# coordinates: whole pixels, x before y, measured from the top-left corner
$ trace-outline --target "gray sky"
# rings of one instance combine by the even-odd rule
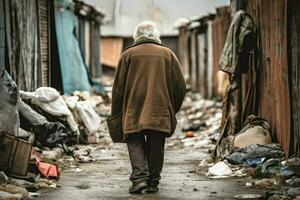
[[[174,23],[177,19],[182,17],[203,16],[209,13],[215,13],[215,7],[219,7],[225,5],[229,5],[230,0],[84,0],[84,1],[97,7],[106,15],[105,22],[101,30],[103,35],[127,36],[131,36],[135,26],[140,22],[146,20],[152,20],[156,22],[160,31],[161,31],[162,35],[173,35],[177,33],[177,31],[174,27]]]

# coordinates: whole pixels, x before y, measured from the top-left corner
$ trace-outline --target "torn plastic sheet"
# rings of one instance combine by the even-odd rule
[[[66,129],[63,125],[58,122],[50,122],[42,115],[33,110],[31,107],[21,100],[20,99],[19,107],[18,105],[20,115],[21,123],[20,125],[24,130],[35,133],[35,140],[39,142],[44,146],[53,147],[57,146],[58,144],[62,144],[65,140],[67,138]]]
[[[7,71],[3,71],[0,76],[0,126],[0,130],[8,133],[13,135],[17,135],[20,122],[19,120],[18,107],[17,108],[19,97],[19,90],[16,84]]]
[[[78,130],[78,126],[74,119],[72,114],[69,109],[63,98],[56,89],[49,87],[41,87],[32,92],[27,92],[21,91],[21,96],[23,100],[30,100],[30,101],[33,105],[37,105],[40,108],[47,113],[51,114],[50,115],[58,117],[62,119],[65,119],[73,132],[77,132]]]
[[[47,163],[41,161],[37,161],[39,162],[36,162],[36,164],[40,173],[44,176],[44,177],[49,178],[59,179],[60,175],[60,173],[58,169],[58,166],[53,164]]]
[[[258,158],[262,158],[263,157],[267,159],[272,158],[282,158],[284,155],[284,153],[281,148],[280,145],[276,144],[264,145],[253,144],[255,145],[250,145],[246,147],[238,149],[238,150],[227,156],[226,157],[227,160],[232,164],[243,164],[247,161],[246,160]]]

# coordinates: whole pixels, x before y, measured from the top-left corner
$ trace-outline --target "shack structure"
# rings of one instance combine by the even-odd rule
[[[218,71],[219,60],[222,48],[225,42],[227,32],[229,27],[231,11],[229,6],[225,6],[216,8],[216,14],[211,14],[191,19],[191,20],[184,24],[184,23],[177,27],[179,30],[179,58],[186,81],[190,84],[192,91],[199,92],[204,98],[211,99],[215,98],[219,99],[224,95],[228,82],[228,78],[226,74]]]
[[[66,94],[69,94],[77,90],[91,90],[94,84],[89,74],[89,70],[96,77],[101,75],[101,67],[99,59],[100,43],[100,25],[104,14],[92,6],[80,1],[60,0],[49,1],[45,0],[1,0],[0,3],[0,67],[1,71],[7,70],[18,85],[21,90],[32,91],[42,86],[51,86]],[[81,51],[79,44],[79,35],[75,33],[78,28],[78,22],[84,20],[88,21],[92,28],[88,29],[84,33],[90,36],[88,43]],[[82,52],[87,50],[89,48],[91,55],[85,65],[84,61],[88,59]],[[83,17],[80,11],[86,7],[90,9]]]

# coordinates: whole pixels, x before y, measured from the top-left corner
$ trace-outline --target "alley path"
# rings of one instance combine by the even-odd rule
[[[42,190],[41,195],[38,199],[58,199],[66,199],[72,200],[93,199],[163,199],[233,199],[234,195],[244,193],[258,193],[260,192],[247,189],[241,185],[245,185],[245,180],[241,179],[232,179],[229,181],[225,179],[219,180],[211,180],[204,176],[197,173],[199,161],[210,156],[201,149],[197,150],[190,148],[167,148],[164,169],[162,175],[162,180],[160,186],[160,192],[157,194],[152,194],[134,195],[128,194],[128,188],[130,184],[128,177],[130,173],[130,164],[128,158],[126,146],[123,144],[115,144],[108,149],[99,148],[92,154],[97,161],[89,163],[83,163],[78,166],[82,171],[77,173],[65,171],[62,174],[60,182],[61,188]]]

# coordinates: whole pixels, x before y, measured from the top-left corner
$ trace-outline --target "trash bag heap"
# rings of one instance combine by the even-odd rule
[[[75,91],[72,95],[66,96],[62,96],[56,89],[49,87],[42,87],[38,88],[34,91],[23,91],[19,90],[16,84],[7,71],[5,71],[1,74],[0,81],[0,93],[1,95],[0,104],[0,180],[2,185],[0,189],[1,197],[22,199],[39,196],[39,189],[44,188],[56,188],[60,177],[61,167],[67,168],[74,165],[73,162],[90,162],[95,161],[91,155],[93,148],[89,147],[78,146],[78,144],[95,144],[110,145],[111,143],[105,121],[110,112],[110,104],[108,97],[84,91]]]

